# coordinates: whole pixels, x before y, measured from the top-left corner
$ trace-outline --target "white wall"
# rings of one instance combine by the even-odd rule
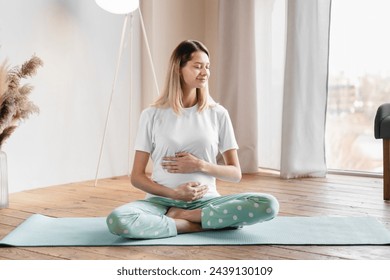
[[[3,147],[8,156],[9,188],[11,192],[35,188],[94,179],[107,109],[114,75],[121,31],[124,16],[110,14],[100,9],[93,0],[0,0],[0,62],[7,58],[11,65],[19,65],[36,53],[46,63],[29,83],[35,87],[31,95],[32,100],[38,105],[41,111],[39,115],[34,115],[19,127]],[[139,17],[135,12],[133,23],[134,44],[130,44],[130,32],[126,36],[125,49],[120,70],[99,176],[101,178],[127,174],[129,167],[128,146],[131,146],[137,128],[139,112],[153,100],[156,95],[150,63],[146,54],[144,41],[139,32]],[[195,39],[203,41],[211,52],[212,67],[216,66],[216,43],[218,0],[141,0],[141,5],[159,85],[163,85],[169,57],[174,47],[183,39]],[[210,87],[213,93],[214,82],[211,78]],[[130,91],[132,87],[134,96],[130,99]],[[130,65],[133,74],[130,82]],[[129,56],[132,45],[133,57]]]
[[[3,147],[8,156],[9,191],[14,192],[34,188],[93,179],[95,175],[102,135],[115,69],[121,30],[124,17],[107,13],[98,7],[93,0],[36,0],[32,1],[20,0],[0,0],[0,62],[7,58],[10,65],[19,65],[36,53],[45,63],[33,79],[27,81],[35,87],[30,97],[40,109],[40,115],[34,115],[19,127]],[[129,74],[129,44],[128,35],[112,110],[99,177],[107,177],[127,174],[128,165],[129,95],[130,83]]]

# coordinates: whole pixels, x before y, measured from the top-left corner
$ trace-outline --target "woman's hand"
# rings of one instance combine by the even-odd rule
[[[201,168],[203,161],[189,153],[185,152],[179,152],[181,153],[176,153],[176,156],[168,156],[163,158],[162,166],[167,172],[174,173],[191,173],[201,171]]]
[[[207,193],[208,189],[208,187],[204,185],[200,185],[200,183],[194,182],[189,182],[184,184],[180,185],[174,189],[173,189],[175,193],[174,199],[185,201],[193,201],[197,200],[201,198]]]
[[[234,182],[239,182],[242,176],[237,151],[236,149],[231,149],[226,151],[222,154],[225,164],[221,165],[208,162],[200,159],[189,153],[185,152],[181,152],[176,154],[176,156],[168,156],[163,158],[162,166],[167,172],[172,173],[186,173],[201,172],[214,177],[221,180],[225,181]]]

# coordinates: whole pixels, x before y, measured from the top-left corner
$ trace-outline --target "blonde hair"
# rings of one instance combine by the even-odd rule
[[[170,58],[168,70],[164,87],[160,95],[152,105],[152,106],[160,108],[166,108],[171,107],[175,113],[179,115],[184,107],[182,100],[183,93],[182,86],[182,81],[180,71],[192,58],[193,52],[202,51],[209,56],[209,52],[205,46],[201,42],[193,40],[187,40],[180,43],[174,50]],[[197,97],[198,111],[200,112],[209,106],[209,99],[211,100],[209,94],[208,85],[204,88],[196,88]]]

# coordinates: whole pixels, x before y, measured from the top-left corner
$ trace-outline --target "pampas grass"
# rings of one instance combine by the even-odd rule
[[[34,103],[29,100],[29,96],[34,87],[27,84],[21,86],[21,80],[35,75],[38,67],[43,65],[42,60],[36,56],[34,56],[29,60],[27,61],[21,66],[9,68],[6,61],[0,65],[0,150],[6,139],[8,139],[15,130],[20,122],[28,118],[32,114],[39,113],[39,108]]]

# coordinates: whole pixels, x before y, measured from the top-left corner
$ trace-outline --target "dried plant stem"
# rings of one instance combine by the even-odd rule
[[[23,120],[27,119],[32,114],[39,113],[39,109],[33,102],[29,100],[29,96],[33,88],[27,84],[21,86],[21,80],[35,75],[38,67],[43,65],[42,60],[38,57],[34,55],[34,56],[19,67],[14,67],[10,69],[4,61],[0,66],[0,150],[5,141],[15,130],[17,126],[16,124]]]

